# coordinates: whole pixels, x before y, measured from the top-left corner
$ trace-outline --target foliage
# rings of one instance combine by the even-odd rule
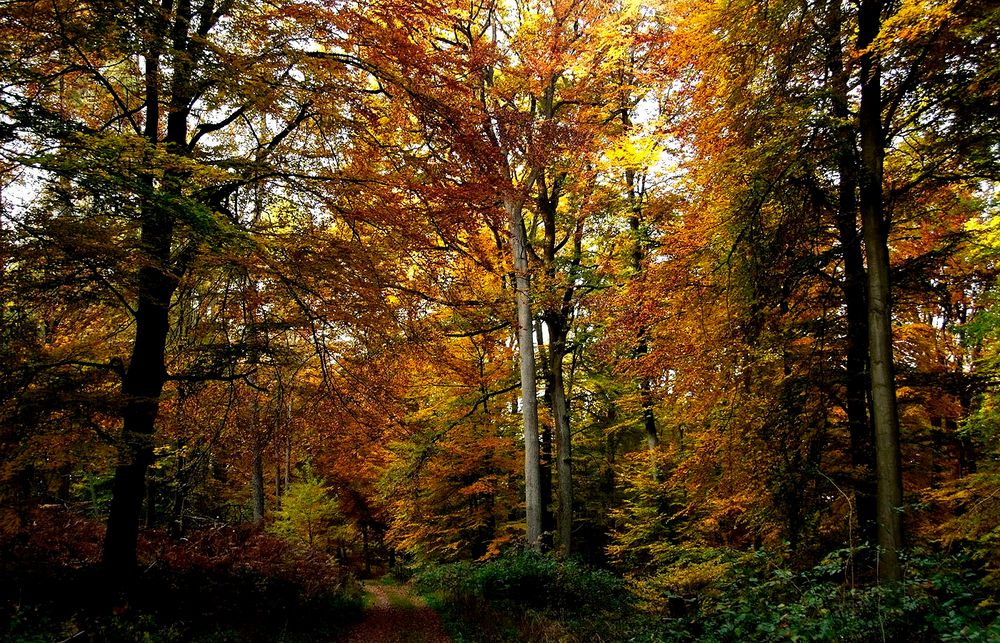
[[[313,473],[307,472],[304,478],[291,484],[282,498],[282,504],[269,528],[272,533],[290,542],[321,551],[328,550],[337,540],[342,538],[344,529],[343,518],[337,499],[329,494],[329,489]]]
[[[524,550],[508,550],[498,557],[482,562],[462,562],[426,567],[418,571],[416,581],[418,588],[432,595],[432,601],[445,617],[458,640],[487,641],[533,640],[542,641],[569,640],[621,640],[633,629],[632,600],[621,579],[606,571],[592,568],[573,560],[560,560],[528,549]]]
[[[907,562],[907,579],[899,584],[852,587],[849,583],[850,568],[858,552],[840,551],[832,553],[815,567],[799,573],[770,564],[765,553],[745,556],[725,574],[717,576],[712,583],[713,590],[687,599],[696,603],[688,614],[678,617],[701,640],[731,641],[785,639],[809,641],[868,641],[875,632],[889,640],[936,641],[986,641],[994,639],[1000,631],[1000,615],[981,582],[981,575],[969,569],[968,560],[949,556],[912,556]]]
[[[68,507],[99,521],[115,509],[123,570],[138,526],[142,579],[130,611],[90,634],[122,638],[208,636],[192,605],[222,594],[226,621],[257,600],[270,625],[352,597],[335,558],[370,576],[385,568],[404,578],[412,564],[453,614],[490,623],[486,638],[724,639],[898,636],[909,621],[917,638],[993,635],[995,606],[984,589],[1000,590],[1000,353],[997,8],[986,2],[605,1],[413,1],[8,0],[0,22],[0,530],[12,574],[30,594],[65,578],[68,591],[50,610],[4,606],[20,636],[37,627],[72,636],[71,588],[83,606],[102,534]],[[874,363],[894,362],[897,407],[904,500],[900,513],[913,548],[903,585],[876,585],[877,485],[870,383]],[[889,248],[892,356],[872,360],[864,249]],[[507,551],[523,539],[536,470],[544,545],[614,569],[621,578],[570,560]],[[539,440],[525,430],[517,358],[537,364]],[[515,291],[528,283],[534,320],[515,319]],[[884,214],[873,230],[858,217],[876,210]],[[876,83],[881,105],[867,107]]]
[[[102,598],[98,562],[102,532],[92,521],[61,509],[51,508],[34,512],[32,532],[2,542],[4,583],[0,608],[6,628],[2,635],[5,640],[50,640],[78,635],[89,640],[139,641],[236,640],[312,640],[335,637],[357,617],[361,606],[361,593],[342,568],[326,557],[300,551],[273,537],[243,529],[220,528],[193,532],[186,540],[176,541],[159,532],[149,533],[139,547],[143,570],[138,590],[111,614]]]
[[[404,399],[409,410],[402,427],[387,437],[389,457],[378,487],[392,515],[387,537],[397,549],[420,561],[489,557],[517,535],[519,527],[509,519],[519,496],[516,427],[505,407],[510,371],[504,362],[512,357],[510,348],[493,332],[470,338],[439,337],[441,332],[484,322],[446,314],[435,320],[443,328],[427,327],[427,343],[413,348],[396,363],[405,364],[409,377]]]
[[[964,419],[960,431],[960,439],[969,450],[977,454],[976,465],[967,475],[926,491],[921,495],[930,510],[943,513],[947,518],[938,524],[927,525],[922,529],[927,537],[938,541],[947,547],[959,547],[970,550],[976,559],[985,566],[987,583],[996,590],[1000,588],[1000,398],[991,386],[979,395],[975,410]],[[980,348],[980,376],[994,377],[1000,364],[996,361],[1000,351],[997,335],[1000,324],[988,307],[980,312],[964,326],[966,340]],[[996,283],[990,287],[990,298],[995,296]]]
[[[655,575],[630,581],[631,595],[614,575],[530,554],[510,553],[486,563],[459,563],[423,569],[417,576],[421,588],[434,594],[437,606],[448,618],[458,640],[481,641],[548,640],[739,641],[749,640],[868,641],[875,633],[889,640],[936,641],[990,641],[1000,633],[1000,611],[983,579],[962,555],[920,554],[907,559],[907,581],[892,585],[851,586],[852,571],[863,551],[835,550],[814,567],[799,572],[783,567],[775,557],[763,551],[748,553],[708,549],[678,554],[674,564],[661,567]]]
[[[567,613],[584,613],[603,610],[618,610],[627,607],[629,599],[622,582],[609,572],[591,568],[572,560],[562,561],[531,550],[512,550],[496,558],[480,563],[455,563],[427,569],[418,575],[418,582],[423,588],[440,592],[455,599],[510,603],[516,606]]]

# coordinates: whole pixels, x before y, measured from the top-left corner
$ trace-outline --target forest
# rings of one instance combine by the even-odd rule
[[[997,641],[1000,626],[1000,5],[977,0],[0,0],[0,578],[0,640],[20,641]]]

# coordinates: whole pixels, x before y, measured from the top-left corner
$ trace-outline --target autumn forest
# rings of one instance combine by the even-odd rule
[[[379,596],[412,597],[418,617],[380,624],[390,641],[989,641],[1000,635],[1000,8],[979,0],[0,0],[0,576],[0,639],[15,641],[355,641],[358,623],[378,618]],[[427,611],[441,634],[409,632]]]

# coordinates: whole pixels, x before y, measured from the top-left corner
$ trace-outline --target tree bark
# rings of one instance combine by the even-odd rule
[[[880,579],[894,581],[903,578],[899,554],[903,546],[902,511],[902,485],[898,414],[893,365],[889,269],[888,226],[884,213],[882,189],[885,146],[884,133],[881,119],[882,105],[880,65],[875,55],[866,49],[873,42],[881,27],[882,0],[863,0],[859,9],[857,46],[860,52],[861,94],[859,121],[861,139],[860,206],[867,264],[868,327],[871,395],[877,470],[877,512],[879,556],[878,574]]]
[[[166,269],[173,226],[170,216],[148,205],[147,219],[142,225],[142,246],[150,265],[140,268],[138,276],[139,302],[135,316],[136,335],[130,360],[122,385],[122,395],[125,401],[123,416],[123,461],[116,467],[111,505],[103,553],[103,562],[111,583],[119,589],[130,580],[135,568],[139,520],[144,492],[146,471],[153,460],[152,438],[165,376],[165,350],[168,327],[168,308],[177,281]]]
[[[568,405],[563,374],[563,363],[566,352],[566,329],[559,324],[550,324],[550,348],[549,353],[551,376],[551,404],[556,430],[556,448],[558,491],[558,508],[557,521],[559,553],[563,556],[568,556],[572,550],[573,500],[571,438]]]
[[[184,531],[184,506],[186,499],[187,476],[185,474],[185,458],[179,453],[177,456],[177,465],[175,475],[175,486],[171,510],[171,514],[169,526],[169,532],[173,538],[180,538]]]
[[[365,569],[365,578],[371,578],[372,561],[369,540],[369,524],[364,520],[361,524],[363,551],[363,557]]]
[[[540,474],[542,513],[542,528],[543,548],[552,548],[552,535],[555,531],[556,525],[553,510],[553,478],[552,473],[553,451],[553,428],[547,423],[540,423]],[[536,340],[538,348],[538,356],[543,366],[542,379],[544,383],[544,389],[542,393],[542,404],[548,408],[552,407],[552,375],[551,366],[544,348],[544,339],[542,331],[542,324],[538,323],[536,327]]]
[[[626,169],[625,176],[628,193],[629,213],[628,222],[633,238],[633,244],[630,258],[633,273],[632,278],[637,279],[642,272],[645,249],[642,238],[642,211],[641,196],[636,185],[636,174],[634,170]],[[660,442],[653,408],[652,385],[649,377],[639,376],[639,394],[642,422],[646,438],[647,448],[651,451],[656,451]],[[641,327],[638,332],[635,356],[640,359],[648,353],[648,346],[645,327]],[[628,110],[623,110],[623,126],[627,129],[632,125]]]
[[[582,221],[578,221],[573,236],[573,255],[568,267],[569,275],[558,299],[546,298],[552,302],[541,314],[548,330],[548,352],[545,364],[546,376],[546,400],[552,413],[556,438],[556,460],[558,509],[556,520],[558,551],[563,556],[568,556],[572,549],[573,499],[571,436],[568,402],[563,370],[568,336],[572,318],[575,289],[573,272],[578,268],[582,255]],[[561,198],[564,175],[556,176],[549,186],[544,173],[539,178],[537,204],[544,228],[543,262],[546,275],[553,286],[558,283],[557,248],[557,210]]]
[[[160,399],[166,379],[165,357],[167,336],[169,329],[169,306],[178,281],[169,263],[175,220],[170,199],[150,196],[156,187],[151,174],[141,178],[146,195],[141,210],[140,243],[142,263],[137,272],[138,302],[134,313],[135,333],[130,359],[122,382],[123,424],[120,464],[116,467],[102,560],[108,586],[116,593],[127,590],[136,571],[138,531],[147,470],[153,459],[153,437]],[[150,48],[146,57],[146,121],[144,134],[151,146],[159,146],[161,38],[165,35],[166,21],[156,16],[157,8],[147,6],[153,27]],[[190,63],[177,64],[174,70],[174,80],[167,121],[165,144],[175,153],[184,153],[186,149],[189,105],[187,90]],[[175,52],[186,51],[191,10],[190,0],[180,0],[177,6],[171,35]],[[169,193],[180,190],[179,177],[164,176],[160,190]]]
[[[517,335],[518,339],[523,423],[526,526],[526,540],[529,548],[541,550],[541,501],[536,376],[528,258],[527,237],[523,219],[523,201],[512,197],[505,197],[504,206],[509,218],[515,285],[515,295],[517,315]]]
[[[841,284],[846,318],[845,348],[846,356],[844,388],[851,457],[856,479],[854,487],[858,523],[863,541],[875,543],[877,539],[876,523],[874,438],[868,412],[868,331],[865,266],[858,222],[858,157],[854,129],[851,124],[848,75],[844,66],[843,26],[844,20],[839,0],[834,0],[829,4],[828,29],[828,66],[832,82],[833,115],[837,120],[835,135],[837,140],[838,192],[837,210],[835,214],[844,273]]]
[[[263,458],[263,447],[259,444],[254,446],[252,457],[252,485],[253,507],[253,525],[258,528],[263,525],[265,508],[265,490]]]
[[[277,509],[280,509],[281,503],[281,498],[283,494],[282,466],[281,465],[280,460],[275,462],[274,472],[275,492],[275,505]]]

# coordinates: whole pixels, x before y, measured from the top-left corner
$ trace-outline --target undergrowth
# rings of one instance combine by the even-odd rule
[[[655,577],[637,581],[634,586],[647,596],[659,590],[661,608],[669,603],[673,630],[686,639],[708,641],[784,640],[805,641],[1000,641],[997,606],[974,564],[963,556],[913,552],[907,559],[905,580],[894,584],[850,584],[851,551],[834,551],[816,565],[801,571],[790,570],[764,551],[737,554],[722,550],[719,555],[729,558],[725,573],[700,587],[696,594],[675,592],[677,584],[669,579],[670,573],[681,575],[683,565],[668,567]],[[646,606],[655,610],[655,602]]]
[[[127,601],[110,606],[102,591],[98,562],[103,531],[98,525],[80,516],[60,510],[38,511],[30,531],[0,542],[0,576],[5,580],[0,586],[0,640],[30,642],[63,640],[74,636],[73,641],[302,641],[333,640],[360,615],[361,592],[342,568],[324,555],[291,547],[277,538],[248,530],[222,527],[200,531],[178,541],[154,531],[140,543],[140,575]]]
[[[626,581],[608,572],[530,552],[512,552],[483,563],[464,562],[426,568],[417,574],[418,587],[431,596],[432,604],[442,613],[456,641],[648,641],[984,641],[1000,641],[1000,620],[996,601],[971,562],[958,555],[926,554],[909,556],[906,580],[899,584],[850,586],[846,575],[850,561],[845,552],[835,552],[812,568],[796,572],[781,566],[776,558],[763,551],[744,553],[720,549],[663,569],[658,575]]]
[[[641,616],[633,613],[634,600],[622,579],[607,571],[592,568],[572,560],[563,561],[528,550],[512,552],[486,562],[461,562],[425,568],[416,574],[417,587],[429,597],[429,603],[440,612],[455,641],[623,641],[633,639],[643,628],[635,622]]]

